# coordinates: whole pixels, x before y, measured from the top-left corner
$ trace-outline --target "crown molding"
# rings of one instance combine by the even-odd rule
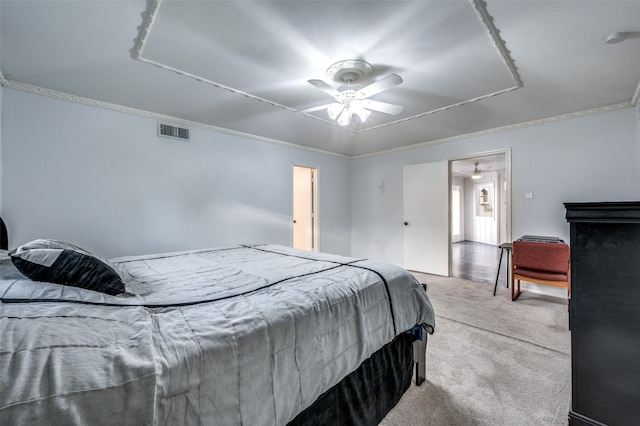
[[[184,119],[167,115],[106,102],[49,89],[10,80],[5,80],[4,87],[43,96],[109,110],[142,117],[159,121],[169,122],[187,127],[196,128],[208,131],[284,146],[344,158],[351,158],[351,156],[305,146],[288,142],[224,128],[199,122]]]
[[[493,18],[487,11],[485,6],[486,2],[483,0],[471,0],[476,11],[489,34],[494,44],[505,64],[517,88],[523,87],[523,83],[514,61],[511,56],[510,52],[507,48],[505,43],[499,35],[499,30],[495,27]]]
[[[141,55],[143,50],[158,12],[160,6],[161,0],[156,0],[147,2],[147,8],[145,12],[146,16],[144,24],[139,27],[139,33],[134,47],[131,51],[132,59],[138,59]]]
[[[628,101],[615,104],[549,117],[494,128],[436,140],[422,142],[417,144],[401,147],[391,149],[368,154],[356,155],[350,157],[353,159],[362,158],[415,149],[427,146],[447,143],[470,138],[491,134],[514,130],[541,125],[593,115],[631,108],[632,104]]]

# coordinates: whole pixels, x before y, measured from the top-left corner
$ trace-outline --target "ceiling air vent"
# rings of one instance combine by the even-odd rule
[[[158,130],[158,135],[160,136],[173,138],[185,140],[189,140],[189,129],[185,128],[182,128],[166,124],[159,123]]]

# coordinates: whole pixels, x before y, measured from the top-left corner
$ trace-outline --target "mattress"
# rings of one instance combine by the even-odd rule
[[[126,285],[127,293],[115,296],[65,285],[32,281],[20,275],[8,259],[1,260],[0,295],[0,419],[9,424],[148,424],[285,425],[397,335],[418,325],[432,333],[435,327],[434,312],[425,291],[412,275],[400,267],[374,261],[305,251],[269,244],[208,249],[111,259]]]

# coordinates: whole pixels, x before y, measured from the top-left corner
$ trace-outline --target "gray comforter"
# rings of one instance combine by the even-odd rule
[[[127,294],[112,296],[78,288],[31,281],[21,276],[7,257],[0,262],[2,275],[0,281],[0,423],[4,425],[50,424],[109,425],[284,425],[395,336],[419,324],[432,332],[435,325],[431,304],[417,280],[402,268],[373,261],[300,251],[281,246],[259,245],[112,259],[127,285]]]

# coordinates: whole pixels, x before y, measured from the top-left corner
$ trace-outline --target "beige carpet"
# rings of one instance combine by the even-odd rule
[[[538,425],[545,426],[566,425],[571,396],[570,342],[567,305],[565,300],[524,292],[516,302],[511,302],[509,290],[499,283],[497,294],[493,296],[493,284],[477,283],[461,279],[415,274],[426,286],[436,314],[436,333],[429,337],[427,352],[427,381],[419,387],[412,385],[395,408],[382,421],[382,426],[509,425]]]

